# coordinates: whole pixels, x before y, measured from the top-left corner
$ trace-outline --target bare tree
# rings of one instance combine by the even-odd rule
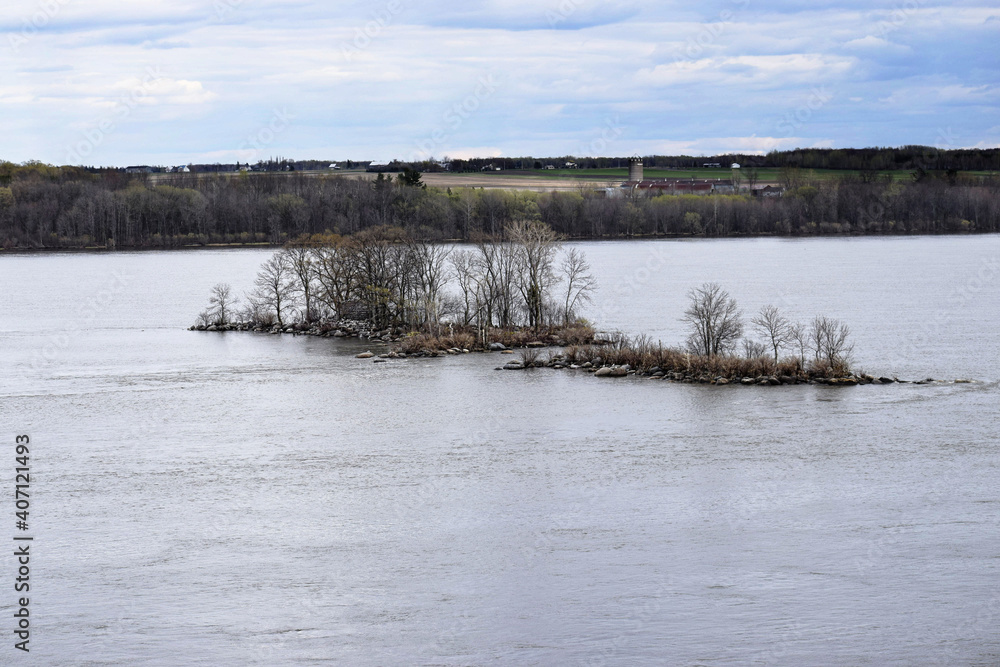
[[[338,236],[331,236],[324,239],[323,243],[312,249],[318,285],[315,297],[338,317],[342,317],[345,307],[354,296],[357,288],[356,265],[349,245]]]
[[[689,292],[690,305],[682,319],[690,325],[692,332],[688,339],[688,347],[693,353],[708,356],[715,356],[731,352],[737,343],[743,332],[742,315],[735,300],[717,283],[707,283]]]
[[[292,290],[295,295],[301,297],[304,307],[303,320],[310,323],[316,318],[314,298],[317,274],[314,256],[309,246],[304,244],[293,244],[281,251],[284,255],[293,277],[292,284]]]
[[[507,235],[518,251],[519,268],[517,286],[523,299],[528,316],[528,326],[538,329],[543,323],[543,312],[547,293],[555,281],[553,266],[554,255],[558,250],[558,235],[546,224],[536,221],[519,220],[511,223],[505,229]]]
[[[442,291],[448,280],[446,264],[451,251],[450,247],[444,245],[410,241],[408,245],[413,274],[413,284],[418,305],[420,324],[436,327],[440,325]]]
[[[287,255],[279,251],[263,264],[255,281],[256,288],[249,301],[260,307],[268,309],[275,315],[279,326],[284,326],[284,314],[293,304],[294,296],[293,271],[288,262]]]
[[[847,365],[854,346],[848,342],[850,331],[849,327],[838,320],[825,317],[816,317],[811,324],[810,338],[816,355],[816,359],[824,361],[832,367]]]
[[[591,301],[592,293],[596,290],[597,282],[591,272],[591,267],[582,252],[575,248],[571,248],[564,258],[561,265],[562,272],[566,282],[566,286],[562,317],[564,325],[569,326],[578,305]]]
[[[806,327],[799,323],[794,323],[789,326],[789,333],[788,337],[789,341],[795,343],[797,350],[798,348],[800,363],[805,364],[806,351],[810,348],[810,338],[809,333]]]
[[[751,320],[754,327],[761,335],[773,351],[775,364],[779,362],[779,352],[791,339],[790,322],[781,314],[777,307],[770,305],[762,307],[758,315]]]
[[[747,338],[743,338],[742,341],[744,356],[748,359],[756,359],[767,354],[767,346],[760,342]]]
[[[463,310],[463,325],[469,325],[479,312],[480,299],[476,269],[476,262],[473,252],[466,250],[459,250],[451,254],[450,259],[453,274],[456,279],[461,295]]]
[[[206,314],[210,324],[222,325],[228,324],[231,319],[232,313],[240,299],[232,294],[232,289],[229,284],[221,283],[214,286],[211,290],[209,302],[210,306]]]

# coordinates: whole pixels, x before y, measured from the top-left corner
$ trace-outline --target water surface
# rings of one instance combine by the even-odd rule
[[[1000,237],[582,243],[602,287],[587,315],[608,327],[678,342],[686,290],[710,279],[724,284],[748,313],[772,302],[800,320],[824,313],[852,325],[859,366],[904,377],[975,378],[978,384],[752,388],[675,385],[636,379],[604,381],[560,371],[495,372],[499,356],[479,355],[381,364],[355,359],[360,343],[302,337],[187,332],[213,284],[224,281],[244,290],[268,252],[253,250],[0,257],[2,284],[0,414],[8,434],[31,433],[34,443],[33,655],[39,664],[206,665],[232,664],[987,665],[1000,661],[1000,592],[997,469],[1000,292],[997,288]],[[0,597],[0,613],[12,610],[10,594]]]

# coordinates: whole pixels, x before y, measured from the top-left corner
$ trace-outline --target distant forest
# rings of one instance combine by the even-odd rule
[[[607,197],[603,190],[542,193],[461,188],[443,190],[422,186],[418,173],[411,171],[396,177],[380,175],[375,181],[349,176],[262,173],[221,176],[189,174],[172,176],[168,184],[158,184],[150,175],[43,165],[0,163],[0,243],[5,248],[153,248],[211,244],[282,243],[306,234],[350,234],[376,227],[399,227],[413,237],[429,240],[471,240],[500,234],[511,221],[541,221],[568,238],[609,238],[663,236],[703,236],[1000,233],[1000,178],[957,173],[956,162],[942,162],[946,169],[918,160],[912,176],[900,181],[868,168],[831,178],[811,180],[803,164],[785,168],[781,178],[786,189],[783,197],[759,198],[746,195],[680,195]],[[952,151],[954,160],[968,152],[989,160],[988,151]],[[983,167],[970,155],[965,171]],[[903,149],[883,149],[898,156]],[[858,151],[827,151],[848,155]],[[800,151],[803,158],[814,151]]]

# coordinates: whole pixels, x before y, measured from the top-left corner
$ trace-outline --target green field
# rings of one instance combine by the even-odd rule
[[[485,172],[505,175],[509,177],[521,175],[539,178],[576,178],[588,180],[626,180],[628,175],[628,168],[618,169],[595,169],[515,170],[500,172]],[[663,169],[646,167],[643,176],[650,179],[671,178],[730,179],[733,170],[722,168]],[[841,178],[848,175],[858,175],[859,171],[843,170],[802,169],[799,175],[803,180],[828,180]],[[781,178],[781,168],[758,168],[758,178],[760,182],[779,182]],[[895,170],[879,172],[890,176],[895,180],[907,180],[912,178],[913,170]],[[976,171],[959,173],[977,176],[994,175],[998,172]]]

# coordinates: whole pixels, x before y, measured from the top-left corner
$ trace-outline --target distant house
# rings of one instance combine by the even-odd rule
[[[341,168],[338,164],[334,163],[330,164],[328,168],[331,170],[340,170]]]
[[[784,193],[784,188],[771,185],[766,185],[764,186],[755,186],[752,191],[752,195],[756,197],[767,198],[775,198],[782,197]]]
[[[553,165],[547,165],[543,168],[546,170],[554,170],[557,168]]]
[[[732,163],[731,169],[740,169],[741,167],[742,166],[738,163]]]
[[[374,161],[369,163],[366,169],[369,172],[384,172],[390,170],[390,163],[381,161]]]
[[[574,162],[566,162],[565,164],[565,168],[568,169],[576,169],[578,168],[578,164]]]

